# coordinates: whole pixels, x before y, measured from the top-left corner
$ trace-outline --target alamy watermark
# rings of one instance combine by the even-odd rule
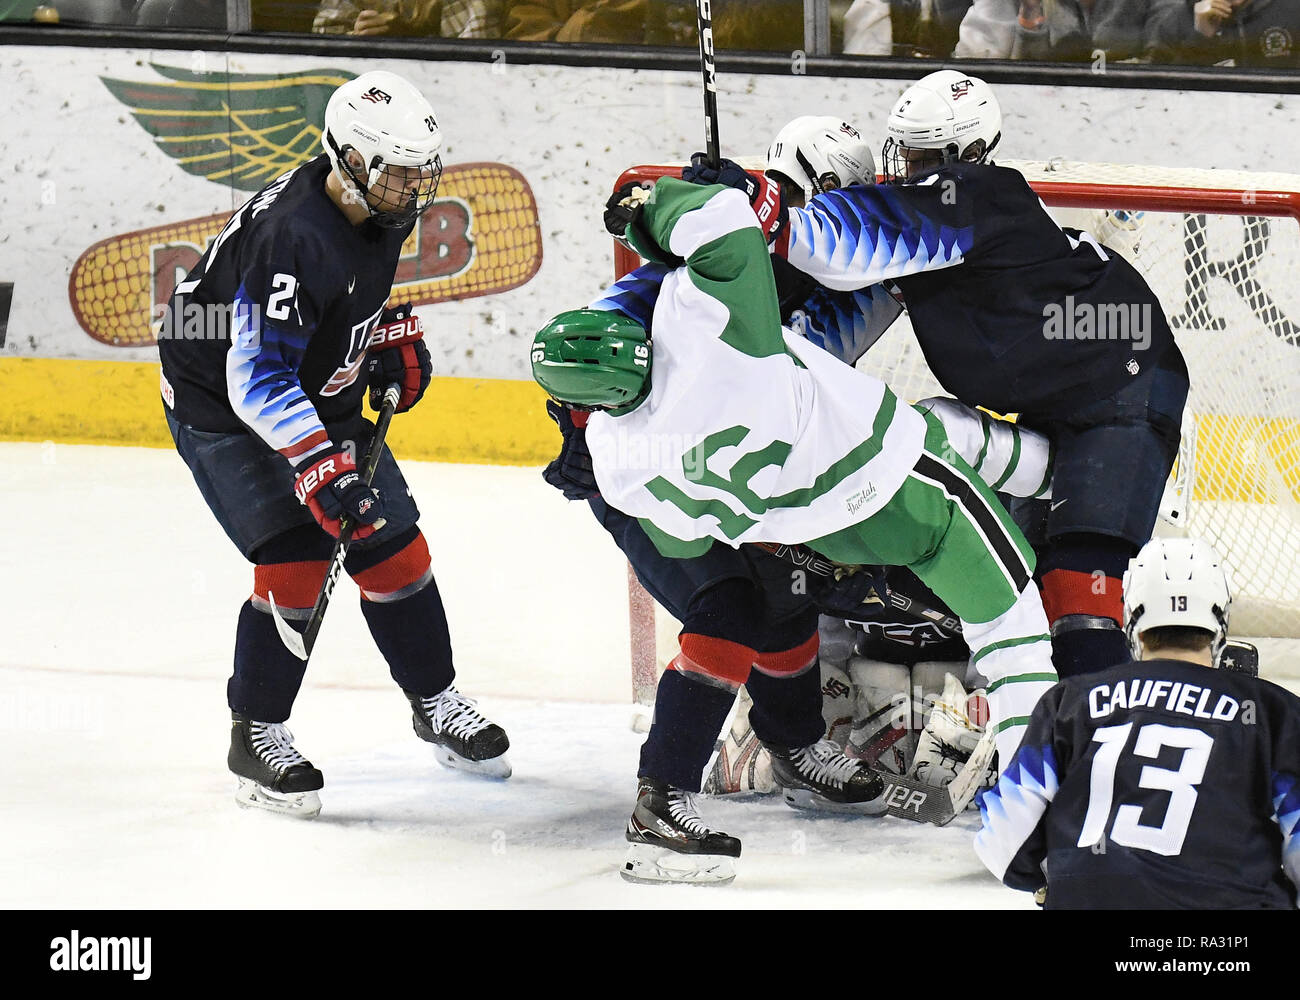
[[[197,303],[174,298],[168,302],[157,306],[152,310],[157,340],[229,340],[247,331],[261,331],[261,309],[260,304],[247,302],[225,303]]]
[[[1151,303],[1099,303],[1077,302],[1072,295],[1066,295],[1064,303],[1052,302],[1043,307],[1043,335],[1047,340],[1130,340],[1134,350],[1143,351],[1149,348],[1152,339],[1153,323],[1153,312]]]

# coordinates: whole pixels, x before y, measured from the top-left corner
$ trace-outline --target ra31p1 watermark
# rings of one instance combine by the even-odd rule
[[[78,929],[72,929],[68,936],[55,937],[50,941],[51,954],[49,962],[50,969],[55,972],[129,972],[134,980],[141,981],[150,979],[152,942],[150,937],[83,936]]]
[[[1134,350],[1143,351],[1149,348],[1152,339],[1153,323],[1153,306],[1149,303],[1099,303],[1077,302],[1072,295],[1067,295],[1063,303],[1051,302],[1042,308],[1044,339],[1073,341],[1118,340],[1130,341]]]

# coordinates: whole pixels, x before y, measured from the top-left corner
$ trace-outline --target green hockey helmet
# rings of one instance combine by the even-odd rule
[[[535,336],[531,352],[532,374],[537,383],[559,402],[573,409],[625,412],[640,403],[649,392],[652,355],[650,337],[643,326],[617,312],[585,308],[561,313],[549,321]]]

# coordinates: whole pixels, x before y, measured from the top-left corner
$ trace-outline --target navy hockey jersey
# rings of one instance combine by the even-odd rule
[[[1057,227],[1019,171],[990,165],[954,164],[933,170],[902,185],[853,186],[815,196],[805,209],[791,209],[787,255],[791,264],[831,289],[852,290],[892,279],[902,293],[922,352],[941,386],[961,401],[1003,412],[1048,418],[1066,415],[1085,401],[1106,397],[1176,348],[1160,303],[1141,275],[1126,261],[1082,232]]]
[[[203,431],[232,432],[249,429],[296,464],[331,443],[326,427],[359,419],[366,380],[360,377],[369,338],[388,300],[403,241],[412,228],[387,229],[368,221],[354,227],[324,191],[331,164],[323,155],[281,176],[253,197],[230,220],[173,294],[159,337],[163,396],[178,421]]]
[[[1300,783],[1300,698],[1266,680],[1180,661],[1157,659],[1121,665],[1058,683],[1039,702],[1016,754],[995,787],[979,799],[984,824],[976,839],[976,853],[1006,885],[1031,892],[1047,884],[1047,908],[1215,909],[1295,907],[1300,870]]]

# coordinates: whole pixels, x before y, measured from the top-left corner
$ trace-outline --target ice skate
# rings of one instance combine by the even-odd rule
[[[787,804],[794,808],[876,815],[886,810],[884,782],[866,763],[848,756],[834,742],[824,739],[813,745],[800,748],[785,748],[765,743],[771,756],[773,777]]]
[[[627,825],[628,854],[620,873],[626,881],[648,884],[670,883],[704,885],[729,883],[735,878],[735,860],[740,856],[741,846],[739,839],[711,829],[704,823],[695,806],[694,795],[644,776],[639,782],[636,805]]]
[[[511,766],[504,753],[509,747],[508,737],[502,728],[492,723],[479,713],[474,702],[450,686],[439,694],[427,697],[406,693],[413,710],[413,729],[418,738],[435,745],[435,758],[443,766],[489,778],[506,779],[512,774]]]
[[[242,808],[258,808],[306,819],[317,817],[322,805],[317,792],[323,785],[323,775],[292,746],[293,736],[283,724],[259,722],[233,713],[228,767],[239,778],[235,801]]]

